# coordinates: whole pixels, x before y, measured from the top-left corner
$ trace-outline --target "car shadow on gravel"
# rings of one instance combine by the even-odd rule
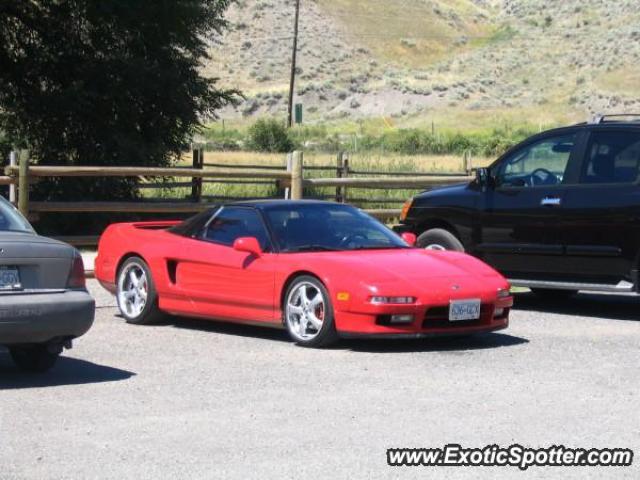
[[[369,339],[346,338],[341,340],[330,349],[381,353],[406,352],[468,351],[513,346],[528,343],[526,339],[502,333],[488,333],[462,337],[448,337],[413,339],[393,339],[389,338]],[[233,336],[237,336],[290,343],[292,342],[285,330],[254,325],[189,319],[176,317],[163,323],[178,328],[197,330]]]
[[[262,325],[245,324],[211,320],[200,320],[181,317],[169,317],[157,325],[169,325],[176,328],[196,330],[235,336],[249,337],[274,341],[290,342],[291,341],[284,329],[266,327]]]
[[[125,380],[135,375],[135,373],[62,355],[50,371],[43,373],[29,373],[19,370],[13,363],[9,354],[6,350],[0,350],[0,390],[37,388],[109,382]]]
[[[528,343],[527,339],[503,333],[487,333],[460,337],[442,337],[418,339],[353,339],[343,340],[337,347],[360,352],[385,353],[437,352],[456,353],[463,353],[469,351],[500,348],[516,346]]]
[[[566,299],[554,299],[544,298],[531,293],[518,293],[515,297],[514,310],[538,312],[616,320],[640,321],[640,296],[608,294],[581,293]]]

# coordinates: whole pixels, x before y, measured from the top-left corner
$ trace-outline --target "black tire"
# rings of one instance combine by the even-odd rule
[[[322,348],[327,347],[337,342],[339,338],[335,327],[334,314],[331,298],[326,288],[317,278],[306,275],[301,275],[293,280],[289,286],[283,298],[282,313],[283,311],[283,322],[292,340],[299,346],[314,348]],[[321,294],[324,304],[322,325],[317,333],[313,338],[307,339],[301,338],[292,325],[287,319],[287,303],[292,293],[305,283],[313,286]]]
[[[32,345],[30,346],[18,346],[10,347],[10,354],[15,364],[22,370],[34,373],[41,373],[50,370],[55,364],[60,354],[49,351],[47,345]]]
[[[439,250],[448,250],[461,252],[465,251],[464,247],[457,237],[450,232],[446,230],[438,228],[433,228],[422,233],[418,238],[416,244],[420,248]]]
[[[127,323],[138,325],[147,325],[156,323],[162,319],[164,315],[158,308],[158,297],[151,272],[146,262],[140,257],[134,256],[128,258],[119,268],[116,280],[116,297],[119,309]],[[123,286],[123,279],[120,277],[134,266],[143,270],[146,277],[146,289],[147,297],[143,310],[137,314],[132,314],[122,303],[123,300],[120,294]]]
[[[551,300],[565,300],[570,298],[579,292],[576,290],[560,290],[556,289],[536,288],[531,288],[531,291],[537,296]]]

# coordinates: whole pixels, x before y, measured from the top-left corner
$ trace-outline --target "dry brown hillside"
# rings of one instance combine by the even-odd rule
[[[395,118],[396,123],[410,124],[434,117],[453,124],[486,122],[487,117],[503,117],[543,123],[583,117],[590,111],[640,111],[640,16],[637,0],[421,0],[405,1],[301,0],[299,62],[296,101],[305,104],[306,120],[375,117]],[[294,2],[290,0],[242,0],[228,13],[233,26],[218,46],[213,47],[213,60],[206,68],[207,74],[220,77],[224,85],[240,87],[249,98],[237,109],[224,111],[225,118],[285,114],[291,49]]]

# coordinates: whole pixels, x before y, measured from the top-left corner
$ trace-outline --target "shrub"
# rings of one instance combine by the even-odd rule
[[[248,147],[252,150],[261,152],[280,153],[285,153],[293,150],[294,144],[284,123],[275,119],[259,119],[254,125],[250,127],[248,134]]]

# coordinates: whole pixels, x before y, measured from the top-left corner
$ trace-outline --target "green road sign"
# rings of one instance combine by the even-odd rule
[[[295,105],[295,123],[298,124],[302,124],[303,118],[303,105],[300,103],[296,104]]]

